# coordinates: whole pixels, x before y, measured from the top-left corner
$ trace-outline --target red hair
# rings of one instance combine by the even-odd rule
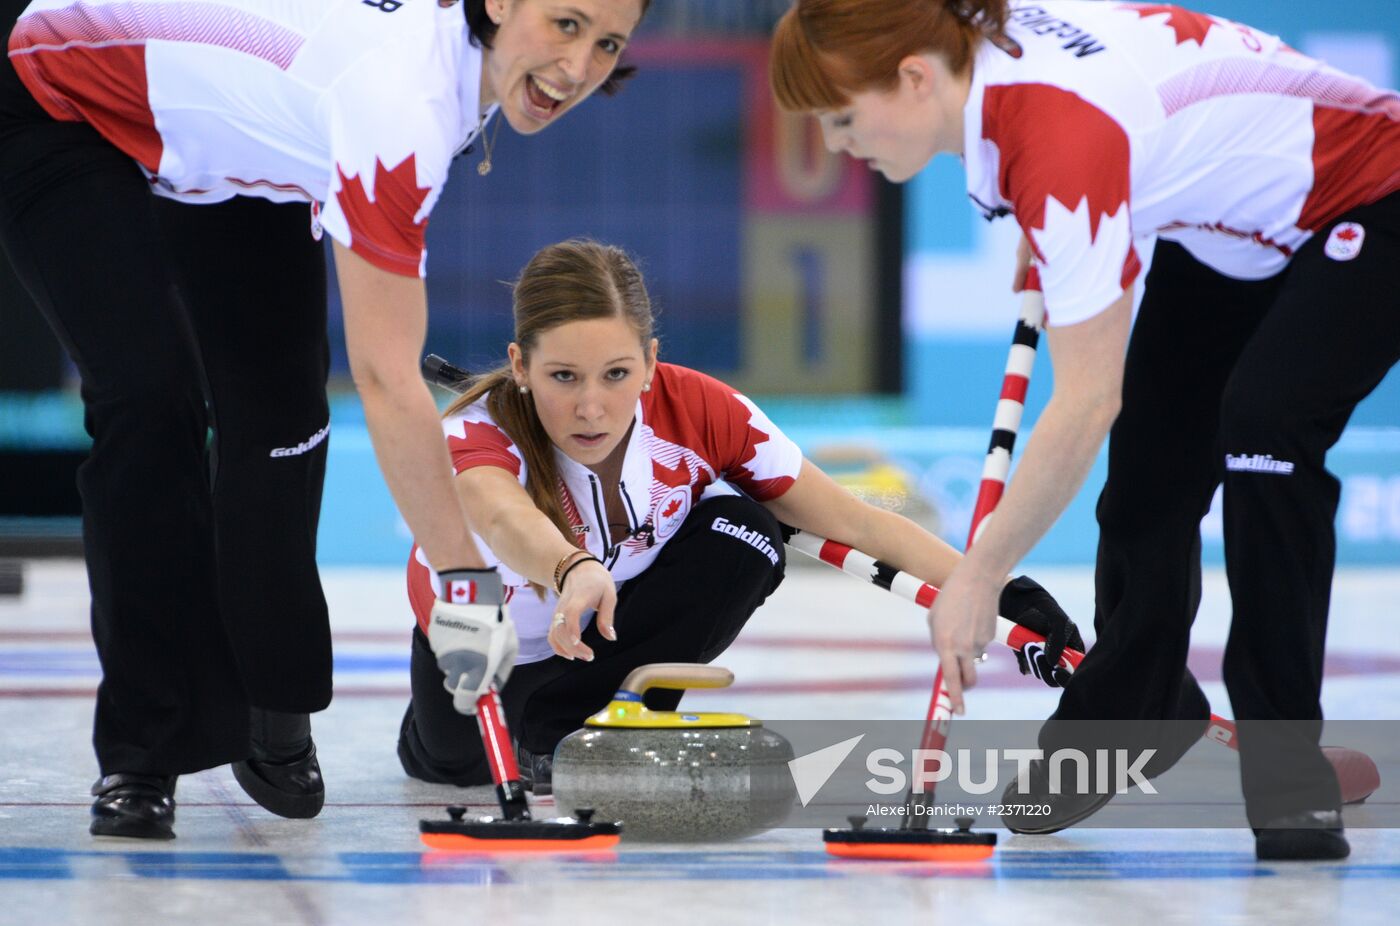
[[[770,84],[779,106],[788,111],[828,110],[848,105],[851,93],[872,89],[889,90],[898,80],[898,63],[909,55],[931,52],[943,55],[954,74],[964,74],[984,36],[1002,34],[1008,14],[1008,0],[798,0],[779,21],[772,42],[770,61]]]

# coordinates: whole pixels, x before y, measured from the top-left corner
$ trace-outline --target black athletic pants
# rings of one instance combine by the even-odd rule
[[[1196,261],[1179,245],[1159,241],[1128,350],[1121,413],[1110,434],[1108,478],[1098,504],[1100,539],[1096,577],[1096,642],[1063,694],[1053,720],[1204,720],[1210,709],[1194,678],[1185,669],[1190,630],[1200,598],[1200,522],[1223,478],[1226,564],[1234,611],[1223,671],[1239,730],[1244,791],[1252,825],[1294,812],[1339,806],[1336,778],[1318,747],[1322,716],[1319,702],[1335,545],[1334,524],[1340,482],[1325,469],[1325,453],[1336,442],[1354,408],[1400,359],[1400,302],[1393,275],[1400,262],[1400,193],[1339,218],[1365,227],[1362,252],[1351,261],[1334,260],[1323,251],[1332,227],[1324,229],[1295,254],[1286,272],[1264,282],[1228,279]],[[1191,746],[1190,737],[1163,735],[1163,753],[1148,768],[1160,774]]]
[[[605,640],[592,622],[581,636],[595,654],[594,662],[570,661],[556,655],[542,661],[516,666],[500,695],[511,735],[526,749],[537,754],[552,753],[557,743],[608,704],[629,672],[640,666],[660,662],[709,663],[730,645],[753,613],[782,581],[786,559],[775,516],[750,499],[732,496],[709,499],[696,507],[650,568],[622,585],[615,614],[616,642]],[[405,771],[415,779],[466,786],[492,782],[476,720],[456,713],[424,633],[415,627],[411,657],[412,697],[402,724],[398,752]],[[747,543],[711,528],[719,517],[767,535],[779,562]],[[655,688],[645,696],[646,705],[657,710],[676,710],[682,692]]]
[[[324,252],[310,237],[308,207],[243,200],[198,207],[159,201],[134,163],[85,124],[54,121],[33,101],[7,60],[0,64],[0,244],[78,368],[92,450],[79,472],[94,635],[103,669],[96,707],[94,742],[101,771],[170,775],[215,766],[248,756],[248,706],[299,712],[322,710],[330,699],[330,637],[313,553],[327,443],[315,441],[329,422],[325,391],[328,362]],[[7,0],[2,8],[12,23],[23,4]]]

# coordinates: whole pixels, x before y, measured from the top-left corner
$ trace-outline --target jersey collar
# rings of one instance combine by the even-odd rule
[[[650,513],[653,476],[651,454],[652,428],[645,423],[643,403],[639,398],[637,403],[622,466],[620,478],[639,522],[645,521]],[[598,478],[591,469],[569,457],[556,445],[553,449],[557,469],[566,488],[574,499],[577,510],[590,529],[585,535],[589,550],[602,558],[605,551],[604,537],[607,525],[595,523],[598,519],[594,512],[592,499],[593,483]]]

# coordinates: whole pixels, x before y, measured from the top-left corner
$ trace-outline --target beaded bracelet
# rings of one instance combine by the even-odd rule
[[[580,564],[591,561],[602,565],[602,561],[595,556],[589,554],[575,560],[564,569],[556,589],[557,593],[562,595],[562,587],[570,572]]]

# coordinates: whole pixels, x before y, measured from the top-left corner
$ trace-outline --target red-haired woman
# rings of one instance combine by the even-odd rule
[[[1208,704],[1184,664],[1199,593],[1199,523],[1223,479],[1227,567],[1235,609],[1224,674],[1241,732],[1243,785],[1260,857],[1338,857],[1346,854],[1335,776],[1319,750],[1320,693],[1338,485],[1323,461],[1354,407],[1400,358],[1400,317],[1391,280],[1400,245],[1400,98],[1298,53],[1277,38],[1233,22],[1171,6],[1062,0],[1009,4],[1004,0],[801,0],[782,19],[773,42],[772,86],[783,108],[817,114],[829,148],[863,159],[897,183],[915,176],[939,151],[961,155],[973,204],[988,218],[1014,214],[1037,261],[1046,301],[1055,387],[995,517],[930,610],[930,625],[956,707],[975,680],[974,658],[991,637],[997,580],[1043,535],[1079,489],[1105,436],[1110,436],[1108,480],[1098,505],[1097,642],[1065,691],[1053,720],[1183,721],[1189,733],[1203,728]],[[1057,795],[1052,817],[1007,820],[1018,832],[1050,832],[1083,819],[1107,801],[1110,795]],[[1151,772],[1160,773],[1187,749],[1192,737],[1163,723]],[[1042,730],[1042,746],[1054,746],[1070,728],[1055,722]],[[1139,283],[1145,293],[1133,328],[1133,292]]]
[[[488,562],[499,569],[519,636],[519,656],[500,694],[528,784],[539,793],[549,787],[555,744],[605,706],[631,669],[652,662],[708,662],[720,654],[783,578],[785,559],[779,522],[837,538],[936,584],[958,561],[958,552],[905,518],[860,501],[821,472],[750,400],[706,374],[658,361],[650,301],[636,265],[618,248],[577,239],[550,246],[535,255],[514,288],[515,337],[507,366],[478,379],[448,411],[444,425],[457,474],[456,487]],[[458,691],[456,662],[464,634],[433,611],[442,585],[417,547],[409,563],[409,595],[418,621],[412,651],[412,697],[397,748],[406,773],[423,780],[464,786],[492,780],[474,720],[458,711],[473,709],[474,691]],[[1005,616],[1050,638],[1047,649],[1019,653],[1021,666],[1055,688],[1064,679],[1051,670],[1065,645],[1082,646],[1077,629],[1045,590],[1027,577],[1004,581],[999,604]],[[674,710],[681,693],[658,690],[647,695],[653,707]]]

